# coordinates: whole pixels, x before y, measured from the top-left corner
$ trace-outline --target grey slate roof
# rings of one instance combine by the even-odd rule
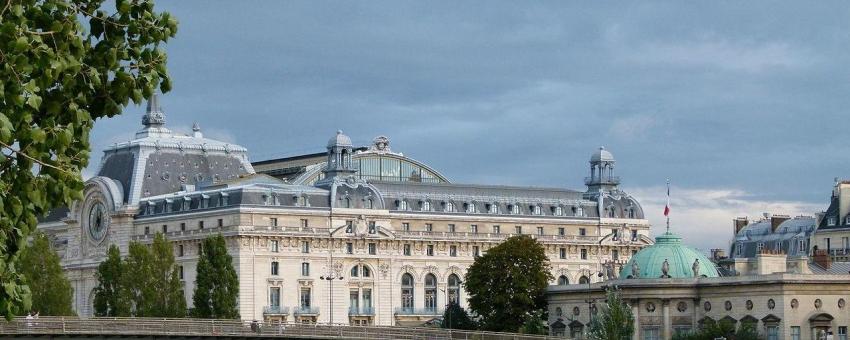
[[[730,253],[732,258],[745,258],[756,257],[760,243],[764,249],[780,250],[789,255],[806,255],[809,251],[808,239],[814,231],[816,222],[815,218],[807,216],[799,216],[782,222],[777,228],[775,232],[771,230],[771,219],[766,219],[755,222],[741,229],[736,236]],[[800,247],[800,241],[803,241],[803,247]]]

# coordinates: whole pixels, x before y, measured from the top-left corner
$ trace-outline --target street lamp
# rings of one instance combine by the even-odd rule
[[[336,275],[331,268],[328,275],[319,276],[321,280],[325,280],[330,282],[329,287],[329,324],[333,325],[333,307],[332,303],[333,295],[333,284],[334,280],[343,280],[343,276],[336,276]]]
[[[447,298],[446,308],[448,311],[448,328],[451,332],[452,326],[451,328],[452,312],[451,306],[452,302],[448,292],[445,290],[441,288],[440,290],[442,291]],[[459,290],[460,285],[462,282],[461,280],[457,280],[458,288],[458,301],[459,299]],[[459,300],[457,304],[459,305]]]

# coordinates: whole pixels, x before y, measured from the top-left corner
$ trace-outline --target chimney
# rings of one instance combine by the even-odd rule
[[[749,223],[748,218],[746,217],[739,217],[734,220],[734,230],[736,236],[744,227],[746,227]]]
[[[813,262],[820,267],[826,270],[829,270],[831,266],[831,259],[827,251],[828,250],[815,250],[813,258]]]
[[[771,233],[775,233],[779,225],[786,221],[790,219],[790,216],[786,215],[773,215],[770,217],[771,227]]]

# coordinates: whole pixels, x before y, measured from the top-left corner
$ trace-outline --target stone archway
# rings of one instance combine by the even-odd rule
[[[820,313],[816,314],[809,318],[809,322],[811,330],[812,339],[822,340],[826,340],[828,335],[832,333],[832,322],[835,318],[833,316],[827,313]]]

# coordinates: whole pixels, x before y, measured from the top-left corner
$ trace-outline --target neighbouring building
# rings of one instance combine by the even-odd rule
[[[54,211],[38,227],[52,237],[74,290],[74,307],[80,316],[92,316],[94,274],[109,245],[116,244],[125,255],[130,241],[150,243],[156,233],[163,233],[173,245],[187,299],[191,303],[200,242],[209,235],[224,234],[240,280],[239,308],[242,319],[387,325],[420,324],[441,315],[443,307],[452,300],[465,306],[467,295],[460,287],[466,270],[477,257],[513,234],[531,235],[543,244],[552,263],[553,285],[568,287],[601,280],[593,273],[618,269],[642,248],[653,243],[648,236],[649,224],[638,201],[619,188],[620,179],[614,175],[615,158],[603,147],[592,153],[585,190],[487,185],[454,184],[432,167],[391,150],[388,137],[378,137],[369,147],[357,147],[340,130],[326,143],[326,153],[251,163],[244,147],[205,138],[197,124],[188,136],[167,130],[163,111],[153,97],[142,120],[143,126],[132,140],[106,148],[97,175],[86,181],[84,198],[67,209]]]

